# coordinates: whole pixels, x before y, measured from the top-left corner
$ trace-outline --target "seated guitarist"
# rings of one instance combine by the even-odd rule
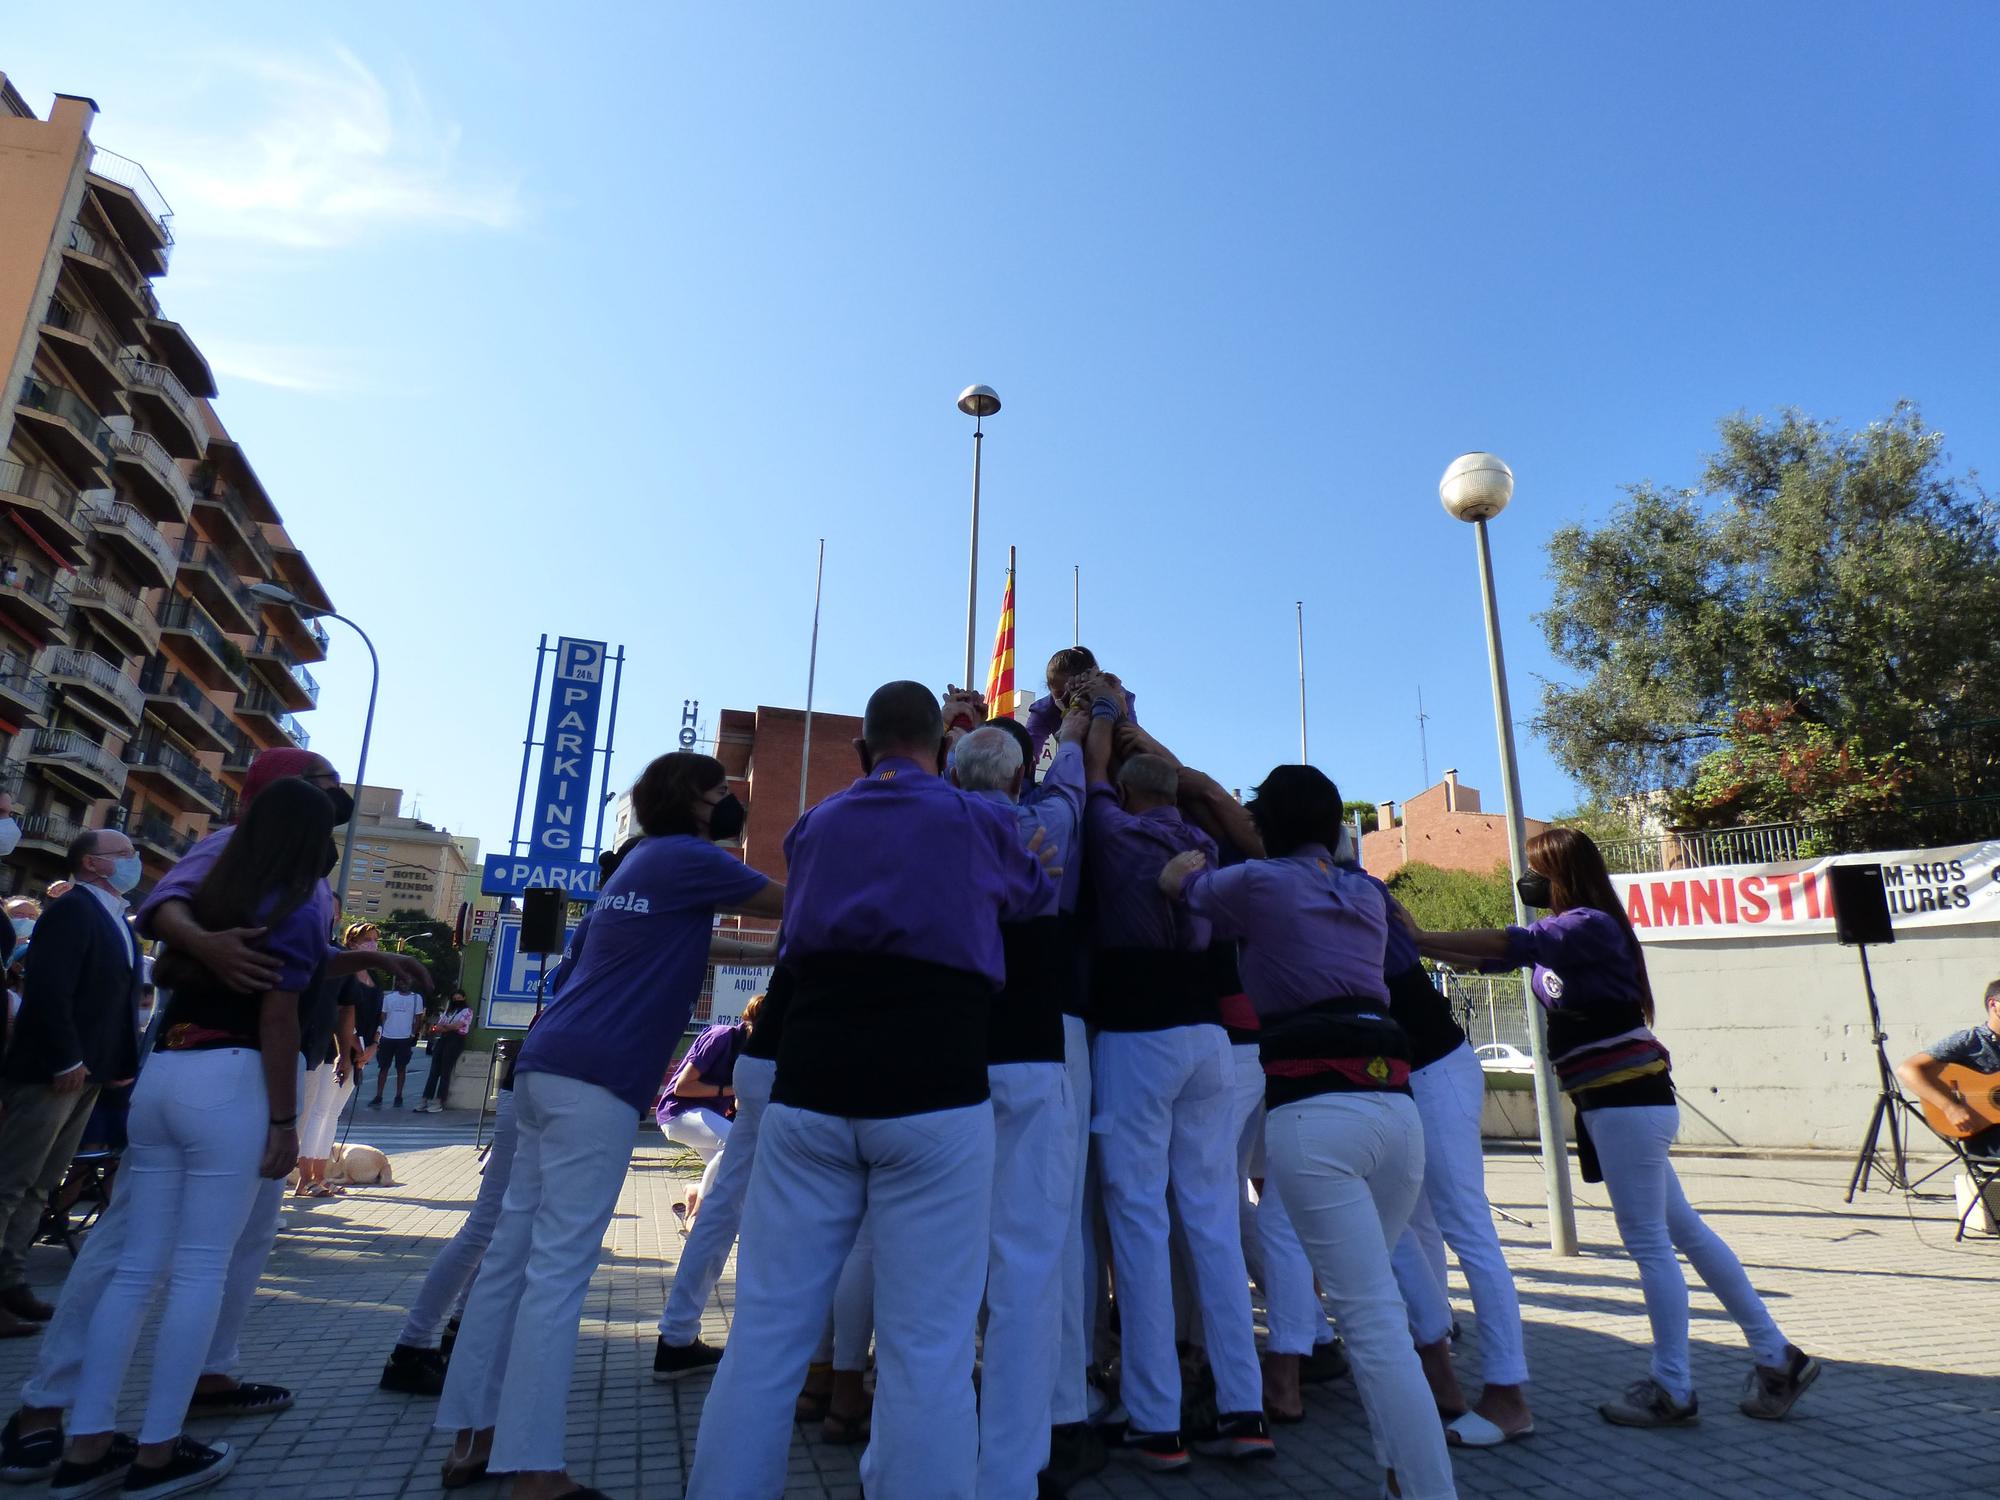
[[[2000,1075],[2000,979],[1995,980],[1984,990],[1985,1023],[1950,1035],[1898,1065],[1897,1075],[1919,1100],[1932,1105],[1955,1130],[1965,1131],[1978,1122],[1978,1117],[1940,1081],[1941,1068],[1956,1063],[1983,1074]],[[2000,1126],[1993,1126],[1966,1140],[1967,1147],[1983,1154],[2000,1154]]]

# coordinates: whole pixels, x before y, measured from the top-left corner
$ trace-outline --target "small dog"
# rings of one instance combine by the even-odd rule
[[[363,1144],[336,1145],[332,1149],[326,1176],[328,1182],[355,1185],[394,1185],[391,1163],[387,1155],[377,1148]]]

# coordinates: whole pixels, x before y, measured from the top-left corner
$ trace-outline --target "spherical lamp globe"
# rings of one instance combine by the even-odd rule
[[[966,388],[957,399],[957,408],[965,414],[981,418],[997,413],[1001,408],[1000,398],[991,387],[979,383]]]
[[[1440,482],[1439,495],[1445,510],[1456,519],[1469,523],[1487,520],[1499,514],[1509,503],[1513,489],[1513,475],[1509,466],[1495,454],[1475,452],[1460,456],[1449,465]]]

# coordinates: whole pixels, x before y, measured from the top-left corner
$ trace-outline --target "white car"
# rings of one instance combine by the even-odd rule
[[[1532,1072],[1532,1060],[1528,1053],[1510,1044],[1490,1043],[1477,1047],[1476,1054],[1483,1070],[1499,1072]]]

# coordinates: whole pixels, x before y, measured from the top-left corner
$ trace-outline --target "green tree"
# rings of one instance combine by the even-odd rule
[[[1361,832],[1364,834],[1378,830],[1379,812],[1377,804],[1370,802],[1348,800],[1343,803],[1344,818],[1351,825],[1358,816],[1360,822]]]
[[[1823,824],[1892,813],[1917,773],[1899,745],[1881,754],[1869,754],[1858,735],[1841,736],[1828,726],[1803,720],[1790,705],[1740,711],[1727,745],[1704,758],[1697,766],[1694,786],[1683,802],[1692,822],[1733,825],[1796,819]]]
[[[1485,875],[1414,862],[1403,866],[1385,881],[1390,891],[1411,914],[1421,928],[1432,932],[1505,926],[1515,920],[1511,874],[1504,863]]]
[[[1553,653],[1582,680],[1545,683],[1536,727],[1560,763],[1598,800],[1660,788],[1697,795],[1686,808],[1795,817],[1857,783],[1915,798],[1967,795],[2000,769],[1993,740],[1955,732],[2000,714],[2000,511],[1971,475],[1949,474],[1942,439],[1905,403],[1884,420],[1851,432],[1791,411],[1775,422],[1741,415],[1725,420],[1697,490],[1636,484],[1602,527],[1566,526],[1548,544],[1554,603],[1539,619]],[[1900,746],[1938,746],[1905,762]],[[1726,795],[1727,779],[1760,791]]]
[[[392,912],[380,925],[382,946],[388,950],[418,956],[432,976],[433,1000],[440,999],[457,986],[461,965],[452,927],[417,909],[401,909]]]

